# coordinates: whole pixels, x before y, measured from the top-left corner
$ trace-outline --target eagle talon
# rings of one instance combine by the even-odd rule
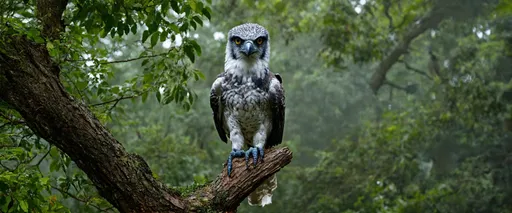
[[[253,165],[255,166],[257,165],[258,157],[258,152],[262,163],[263,161],[264,153],[264,149],[259,147],[258,148],[252,147],[245,152],[246,164],[247,168],[249,165],[249,158],[251,154],[253,158]]]
[[[243,154],[245,154],[246,168],[247,169],[249,169],[249,158],[250,154],[249,149],[248,151]]]
[[[232,159],[235,158],[239,157],[243,157],[245,156],[247,160],[247,158],[246,154],[243,150],[239,150],[233,149],[233,150],[230,154],[228,158],[227,167],[228,176],[231,177],[232,167]]]
[[[261,158],[260,159],[263,164],[264,160],[264,149],[259,147],[258,150],[260,153]]]

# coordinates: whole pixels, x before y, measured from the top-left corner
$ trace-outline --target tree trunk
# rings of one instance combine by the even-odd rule
[[[60,68],[52,60],[44,44],[35,43],[22,36],[0,33],[0,98],[19,112],[33,132],[65,152],[90,178],[101,195],[121,212],[201,212],[207,209],[218,210],[234,210],[244,198],[268,177],[278,171],[291,161],[292,153],[286,148],[266,150],[265,163],[257,165],[258,173],[245,168],[245,162],[242,158],[234,160],[234,171],[230,179],[224,170],[216,181],[185,198],[154,179],[150,168],[140,156],[126,152],[124,148],[98,120],[85,105],[73,99],[65,90],[59,79]],[[62,9],[46,10],[39,7],[60,8],[66,2],[61,0],[38,0],[38,11],[51,11],[42,20],[46,39],[56,39],[63,28],[61,20]]]

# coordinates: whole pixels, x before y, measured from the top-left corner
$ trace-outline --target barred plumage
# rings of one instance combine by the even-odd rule
[[[278,74],[274,74],[269,70],[268,65],[270,54],[270,48],[269,35],[266,29],[257,24],[247,23],[233,28],[229,31],[226,49],[225,66],[224,72],[218,75],[211,88],[210,101],[216,128],[221,139],[226,143],[228,138],[232,143],[232,151],[228,160],[228,175],[231,171],[231,158],[252,155],[255,165],[259,157],[264,158],[263,150],[281,143],[283,135],[285,114],[284,91],[281,78]],[[249,196],[249,204],[254,205],[259,205],[263,206],[271,202],[271,193],[277,186],[277,179],[273,175]],[[242,149],[244,145],[250,147],[246,153]]]

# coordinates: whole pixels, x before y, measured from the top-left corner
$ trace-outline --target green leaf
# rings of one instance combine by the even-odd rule
[[[25,10],[20,12],[19,13],[19,14],[27,18],[31,18],[35,16],[34,15],[33,13],[29,13],[29,12]]]
[[[104,38],[108,35],[109,31],[104,29],[104,30],[101,31],[100,36],[102,38]]]
[[[76,82],[77,89],[82,90],[86,88],[88,84],[88,82],[86,81],[80,81]]]
[[[118,22],[117,29],[117,34],[120,36],[118,37],[122,37],[124,32],[124,23],[122,22]]]
[[[40,179],[40,183],[43,185],[47,185],[49,180],[49,177],[43,177]]]
[[[185,111],[189,111],[191,107],[191,106],[188,102],[184,102],[182,105],[182,107],[183,107]]]
[[[8,209],[11,201],[11,197],[9,196],[5,196],[4,204],[3,204],[2,208],[2,212],[7,212]]]
[[[131,32],[134,34],[138,33],[137,32],[137,24],[134,24],[131,28]]]
[[[195,16],[194,15],[193,20],[199,24],[199,25],[203,26],[203,22],[199,16]]]
[[[185,13],[185,16],[189,16],[191,12],[191,8],[190,5],[185,5],[184,7],[183,5],[183,9]]]
[[[145,66],[149,61],[149,59],[144,59],[141,64],[141,66]],[[146,74],[145,77],[147,76]]]
[[[120,88],[116,86],[117,87],[112,87],[111,90],[112,93],[116,94],[120,92]]]
[[[201,12],[204,6],[203,2],[199,1],[197,1],[196,4],[196,9],[195,7],[194,11],[199,13],[200,12]]]
[[[192,21],[191,20],[190,24],[194,29],[195,31],[197,29],[197,25],[196,22]]]
[[[197,78],[202,79],[204,80],[205,78],[204,74],[198,70],[195,70],[194,73],[195,76],[197,76]]]
[[[196,61],[195,60],[195,56],[193,51],[193,47],[192,47],[188,45],[187,44],[184,48],[184,51],[187,56],[191,61],[192,62]]]
[[[190,91],[186,91],[184,92],[188,92],[188,100],[190,104],[191,102],[191,105],[194,101],[194,96]]]
[[[58,161],[56,160],[52,160],[50,164],[50,171],[53,172],[58,171],[60,167],[60,165]]]
[[[172,23],[168,26],[173,32],[178,33],[180,33],[179,27],[175,24],[177,23]]]
[[[48,41],[46,45],[48,50],[50,50],[54,48],[54,46],[52,42],[50,40],[49,43]]]
[[[191,0],[193,1],[188,1],[189,5],[190,6],[192,10],[196,11],[196,7],[197,9],[196,5],[197,7],[196,2],[196,1]]]
[[[170,95],[169,92],[165,92],[167,93],[164,93],[163,103],[164,105],[168,104],[174,100],[174,95],[171,93]]]
[[[116,29],[114,28],[112,28],[110,32],[111,39],[112,38],[114,38],[116,33]]]
[[[168,32],[167,31],[163,31],[160,35],[160,41],[163,42],[167,39]]]
[[[155,31],[151,37],[151,47],[155,46],[157,44],[159,37],[159,33],[161,32],[157,31],[156,32]]]
[[[130,30],[130,28],[128,24],[125,24],[124,27],[124,32],[127,36],[129,34]]]
[[[145,41],[146,41],[150,34],[148,30],[146,30],[143,32],[142,39],[143,44]]]
[[[190,44],[192,45],[198,56],[201,56],[202,52],[200,45],[194,40],[190,40]]]
[[[179,7],[178,5],[178,1],[170,1],[171,7],[175,12],[179,14],[181,12]]]
[[[104,18],[103,17],[104,23],[104,30],[106,31],[110,31],[114,25],[116,23],[114,23],[115,21],[111,15],[106,14]]]
[[[157,91],[156,93],[156,97],[159,103],[161,103],[161,95],[160,91]]]
[[[53,146],[50,151],[50,153],[49,153],[52,158],[54,158],[58,157],[60,153],[59,152],[58,148],[57,148]]]
[[[188,30],[188,22],[183,22],[183,23],[179,29],[179,31],[184,32]]]
[[[169,0],[164,0],[161,4],[161,12],[162,10],[164,14],[169,10],[170,2]]]
[[[209,20],[211,21],[211,12],[210,12],[208,7],[204,7],[206,8],[203,8],[202,12],[208,19]]]
[[[28,205],[27,201],[23,200],[19,200],[19,205],[24,212],[28,212]]]

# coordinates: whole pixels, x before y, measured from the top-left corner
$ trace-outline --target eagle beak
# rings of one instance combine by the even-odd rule
[[[254,53],[256,52],[256,50],[255,46],[252,41],[246,41],[242,46],[241,48],[241,52],[247,56],[249,56]]]

